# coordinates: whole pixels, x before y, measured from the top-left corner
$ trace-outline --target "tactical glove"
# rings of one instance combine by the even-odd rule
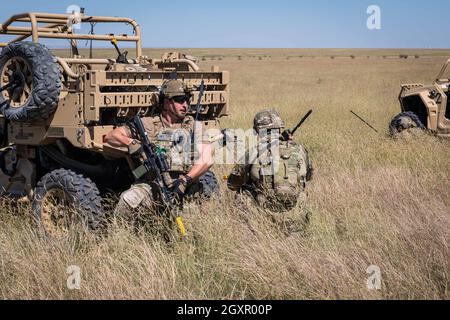
[[[128,152],[130,155],[134,155],[142,151],[142,147],[141,143],[137,140],[134,139],[127,147],[128,147]]]
[[[288,141],[293,140],[293,136],[291,130],[287,129],[288,130],[284,130],[281,134],[281,140],[284,141]]]
[[[182,176],[175,180],[173,188],[173,191],[181,200],[184,196],[187,188],[192,182],[192,178],[188,176]]]

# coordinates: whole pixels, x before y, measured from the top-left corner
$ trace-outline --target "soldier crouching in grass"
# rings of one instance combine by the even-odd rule
[[[238,198],[246,194],[254,199],[258,206],[271,212],[275,222],[280,223],[286,233],[300,232],[308,221],[308,211],[306,207],[306,193],[305,189],[306,183],[311,178],[312,168],[306,149],[292,140],[292,136],[287,129],[284,133],[280,132],[285,126],[277,111],[270,109],[258,112],[254,118],[254,129],[258,135],[257,145],[248,149],[245,155],[233,169],[228,178],[228,188],[238,193]]]
[[[188,115],[188,111],[191,94],[184,82],[177,80],[167,80],[161,87],[162,111],[156,115],[142,118],[142,122],[146,133],[151,141],[156,144],[159,152],[163,152],[169,166],[169,173],[174,182],[171,190],[179,199],[190,198],[203,199],[208,198],[218,190],[218,183],[213,173],[209,170],[214,162],[214,150],[213,145],[203,138],[201,130],[201,123],[197,123],[192,116]],[[156,208],[155,196],[149,182],[144,179],[139,180],[127,190],[121,194],[116,213],[123,215],[121,211],[125,211],[128,216],[137,212],[146,213]],[[136,161],[141,157],[142,151],[141,143],[137,138],[136,129],[131,122],[126,125],[116,128],[106,135],[106,142],[115,147],[127,147],[130,157]],[[195,140],[191,139],[195,130]]]

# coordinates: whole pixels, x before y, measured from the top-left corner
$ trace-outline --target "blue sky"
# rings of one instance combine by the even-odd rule
[[[203,47],[276,48],[450,48],[450,27],[448,22],[450,13],[450,1],[444,0],[339,0],[292,1],[286,0],[270,1],[252,0],[204,1],[192,0],[188,1],[172,0],[168,1],[134,0],[109,1],[103,0],[79,0],[63,1],[33,0],[9,1],[1,0],[0,21],[4,22],[10,16],[16,13],[31,11],[65,12],[68,6],[75,5],[86,8],[86,14],[99,15],[126,16],[136,19],[143,29],[143,47],[171,47],[186,48]],[[381,9],[381,30],[369,30],[365,24],[369,16],[366,12],[369,5],[378,5]],[[98,27],[95,33],[108,33],[112,31]],[[120,29],[121,33],[130,33],[130,28]]]

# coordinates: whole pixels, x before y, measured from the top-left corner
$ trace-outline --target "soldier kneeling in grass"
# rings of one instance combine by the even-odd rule
[[[156,145],[158,154],[162,153],[169,167],[168,172],[173,181],[170,192],[180,199],[187,197],[203,199],[209,198],[218,191],[218,183],[213,173],[209,170],[214,162],[214,148],[202,135],[200,122],[196,126],[194,118],[188,114],[189,102],[191,98],[191,92],[182,80],[166,80],[161,89],[162,111],[156,115],[142,118],[142,122],[146,133],[150,140]],[[139,210],[148,214],[155,211],[155,205],[159,205],[157,197],[153,192],[150,179],[151,175],[146,174],[121,195],[116,211],[116,215],[123,215],[123,212],[128,212],[133,215]],[[120,147],[127,146],[131,159],[140,158],[142,153],[142,143],[136,137],[137,128],[128,122],[127,126],[118,127],[106,135],[106,141],[113,146]],[[195,161],[185,161],[192,158],[191,153],[199,155]],[[190,139],[193,135],[193,131],[199,131],[195,134],[199,139]]]
[[[286,126],[276,110],[268,109],[257,113],[254,119],[254,129],[258,135],[257,144],[248,150],[245,155],[233,169],[228,178],[228,188],[237,192],[241,198],[245,194],[253,198],[258,206],[271,212],[275,221],[280,223],[287,233],[301,231],[308,220],[308,211],[306,207],[306,182],[310,180],[312,173],[312,169],[307,150],[302,146],[293,141],[289,130],[281,131]]]

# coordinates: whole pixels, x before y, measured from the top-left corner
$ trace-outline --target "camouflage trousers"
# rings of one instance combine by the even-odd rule
[[[151,205],[153,201],[152,189],[150,185],[145,183],[133,184],[128,190],[127,190],[122,193],[120,197],[119,204],[128,206],[130,209],[134,209],[138,208],[141,204],[147,206]]]
[[[299,232],[304,231],[305,227],[309,224],[310,215],[310,211],[308,206],[307,195],[306,191],[301,191],[298,196],[296,202],[293,207],[288,207],[285,211],[273,212],[271,216],[273,221],[280,226],[283,232],[290,234]]]
[[[119,201],[114,211],[114,217],[122,222],[124,222],[127,224],[134,224],[142,218],[148,216],[150,212],[153,213],[157,213],[157,206],[153,198],[152,190],[150,185],[145,183],[138,183],[140,184],[135,184],[121,194]]]
[[[155,201],[151,186],[146,183],[137,183],[132,186],[121,194],[119,201],[115,210],[115,215],[125,217],[130,215],[139,216],[158,213],[159,204]],[[200,196],[202,191],[200,184],[194,183],[186,189],[186,198],[195,198]]]
[[[306,191],[300,191],[294,205],[285,206],[283,202],[278,202],[273,199],[268,199],[265,194],[253,191],[245,190],[236,194],[236,205],[244,211],[248,211],[248,205],[251,204],[255,205],[269,214],[272,221],[287,235],[303,231],[309,223],[310,217],[310,210],[308,204]],[[251,199],[250,202],[247,200]]]

